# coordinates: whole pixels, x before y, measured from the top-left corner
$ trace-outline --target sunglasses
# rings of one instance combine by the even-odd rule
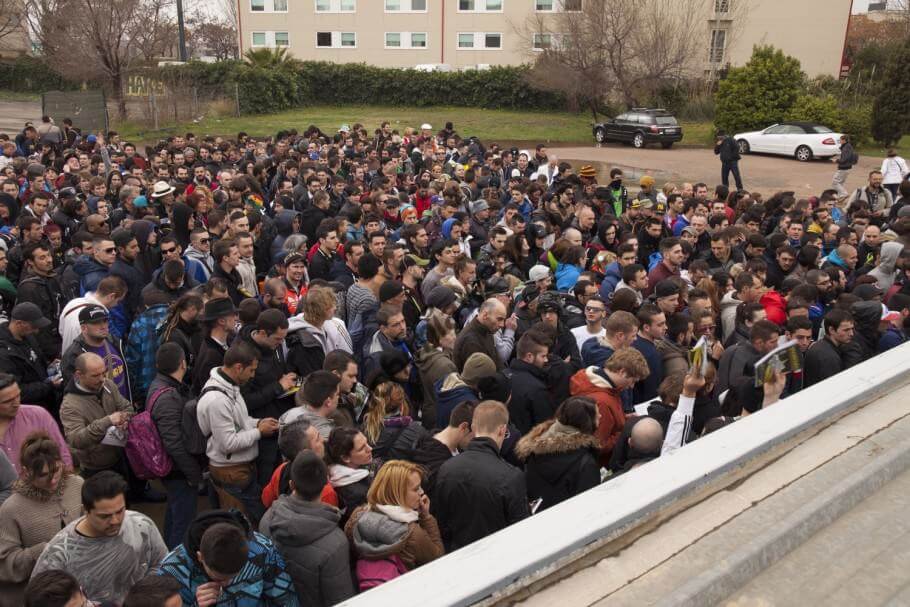
[[[199,240],[199,242],[202,244],[206,244],[210,242],[210,239],[208,238],[204,238]]]
[[[113,248],[108,248],[102,249],[102,252],[107,253],[113,253],[117,250],[116,249],[112,247]]]
[[[176,247],[167,249],[162,248],[160,253],[165,254],[169,254],[174,252],[175,250],[176,252]]]

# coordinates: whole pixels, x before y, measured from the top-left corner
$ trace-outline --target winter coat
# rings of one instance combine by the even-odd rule
[[[736,324],[736,310],[741,301],[736,297],[737,293],[734,291],[729,291],[724,294],[720,304],[720,311],[723,340],[724,343],[734,331]]]
[[[27,271],[23,276],[17,287],[17,303],[29,302],[37,305],[42,312],[43,316],[51,321],[50,325],[38,332],[37,340],[45,357],[49,360],[56,359],[61,350],[62,341],[59,331],[59,319],[64,305],[64,301],[60,285],[56,276],[46,277]]]
[[[588,367],[577,372],[572,378],[570,385],[571,396],[586,396],[595,400],[601,415],[601,419],[596,432],[601,448],[600,463],[605,466],[609,463],[611,453],[624,426],[626,417],[623,411],[621,393],[612,384],[603,369],[598,367]]]
[[[352,515],[345,526],[345,532],[358,559],[377,560],[397,555],[409,571],[444,555],[445,551],[436,519],[431,514],[419,514],[415,522],[404,522],[393,518],[384,512],[382,506],[374,507],[364,505],[357,509]],[[396,511],[407,512],[405,508],[395,507]]]
[[[146,408],[152,403],[152,418],[165,449],[174,464],[168,479],[186,479],[190,485],[198,486],[202,480],[202,469],[199,459],[187,451],[183,429],[183,410],[189,397],[187,388],[172,377],[159,373],[149,386],[149,398],[161,388],[162,391],[153,403],[147,401]]]
[[[190,246],[186,250],[184,256],[187,259],[195,262],[199,265],[194,267],[194,277],[200,284],[208,281],[214,265],[214,261],[210,253],[204,253]],[[189,265],[186,269],[189,270]]]
[[[851,310],[855,323],[855,330],[852,343],[856,345],[852,348],[845,348],[845,362],[848,367],[873,357],[878,353],[879,327],[882,311],[882,304],[876,301],[861,301],[852,305]]]
[[[196,359],[193,365],[193,375],[191,383],[192,390],[192,394],[199,394],[215,367],[220,367],[222,362],[224,362],[224,353],[227,352],[227,346],[223,346],[219,343],[207,335],[199,346],[199,350],[196,354]]]
[[[493,360],[498,371],[503,368],[503,364],[497,352],[492,332],[475,318],[463,328],[457,337],[453,350],[455,366],[461,371],[471,354],[478,352],[485,354]]]
[[[324,219],[333,217],[329,210],[324,210],[314,205],[305,209],[300,216],[300,233],[307,237],[307,242],[311,245],[316,243],[316,232],[319,225]]]
[[[101,443],[112,423],[109,416],[116,412],[135,413],[132,404],[122,396],[113,381],[105,379],[100,394],[88,393],[79,388],[73,379],[67,386],[60,409],[60,418],[66,439],[71,448],[73,455],[79,462],[82,469],[101,470],[113,467],[119,462],[123,454],[122,448]]]
[[[123,301],[126,314],[127,321],[131,323],[141,308],[142,292],[147,282],[143,273],[134,262],[128,262],[118,256],[110,269],[110,274],[121,277],[127,285],[127,294]]]
[[[254,377],[243,386],[242,391],[247,408],[251,415],[262,418],[269,417],[278,417],[291,406],[290,399],[278,399],[285,391],[279,383],[279,379],[289,371],[286,363],[282,348],[273,349],[261,346],[255,342],[252,336],[255,325],[249,325],[242,329],[237,339],[250,345],[259,355],[259,363]]]
[[[432,504],[447,551],[451,552],[502,529],[529,516],[526,482],[523,473],[502,459],[496,444],[490,437],[475,437],[463,453],[444,463],[437,474],[435,492],[432,498]]]
[[[787,315],[786,310],[787,302],[781,294],[775,290],[769,290],[762,295],[759,302],[764,308],[766,313],[766,319],[783,328],[787,321]]]
[[[262,605],[297,607],[299,603],[293,582],[284,559],[272,540],[260,533],[250,531],[246,520],[240,521],[241,516],[221,510],[202,512],[191,524],[186,541],[166,555],[161,562],[156,574],[174,578],[180,584],[180,596],[184,605],[195,605],[197,588],[211,581],[196,556],[200,548],[202,537],[206,529],[217,523],[227,523],[236,525],[245,531],[247,537],[248,557],[241,573],[234,577],[222,590],[223,597],[230,597],[230,604],[234,607],[256,607]]]
[[[199,284],[188,271],[185,273],[183,285],[178,288],[174,289],[168,286],[164,280],[163,273],[159,268],[154,274],[151,282],[143,287],[141,293],[142,308],[162,304],[169,305],[175,302],[182,296],[198,286]]]
[[[217,368],[211,371],[210,378],[205,387],[216,388],[199,397],[197,405],[197,421],[203,434],[208,437],[206,454],[211,464],[220,466],[253,462],[258,455],[258,444],[261,434],[257,427],[258,419],[250,417],[239,387]]]
[[[51,384],[46,382],[47,374],[47,364],[35,336],[31,335],[26,337],[21,341],[15,339],[9,330],[9,323],[2,323],[0,327],[0,369],[14,376],[21,390],[21,403],[53,405],[54,390]]]
[[[805,354],[804,365],[804,387],[808,387],[839,373],[847,368],[842,350],[826,337],[811,345]]]
[[[560,291],[567,291],[573,288],[578,280],[582,270],[575,264],[564,263],[560,262],[557,267],[555,275],[556,281],[556,288]]]
[[[452,353],[428,344],[416,352],[414,360],[418,370],[424,394],[424,406],[422,410],[423,423],[428,427],[438,427],[436,393],[435,386],[437,382],[453,373],[458,371],[452,359]]]
[[[289,318],[290,325],[286,343],[288,349],[287,358],[287,368],[295,372],[301,377],[305,377],[312,372],[323,368],[325,357],[329,350],[326,335],[323,329],[316,327],[303,319],[303,314]]]
[[[372,480],[368,470],[360,468],[353,469],[343,465],[336,464],[329,467],[329,480],[336,493],[342,515],[341,524],[344,525],[353,512],[360,506],[366,502],[366,497]]]
[[[271,539],[284,558],[287,571],[293,581],[301,605],[308,607],[329,607],[354,596],[355,592],[349,560],[349,544],[344,532],[338,527],[341,515],[338,509],[320,502],[308,502],[294,495],[281,495],[265,514],[259,526],[260,532]]]
[[[104,278],[108,276],[111,270],[108,267],[101,264],[92,257],[86,256],[81,256],[74,262],[74,269],[76,273],[80,278],[80,294],[83,295],[88,292],[93,292],[97,290],[98,283]]]
[[[850,170],[857,163],[859,159],[851,143],[848,142],[840,146],[840,152],[837,158],[837,170]]]
[[[747,340],[726,349],[718,364],[717,381],[715,392],[719,395],[729,391],[723,402],[724,416],[739,416],[744,408],[750,412],[755,412],[761,408],[763,397],[763,389],[754,387],[755,370],[754,365],[763,355],[755,349],[751,342]]]
[[[228,295],[235,306],[239,306],[242,300],[253,295],[247,294],[241,290],[242,286],[242,280],[240,275],[236,268],[229,273],[224,270],[220,264],[215,264],[212,274],[213,278],[217,277],[223,279],[227,285],[227,289]]]
[[[442,465],[454,457],[448,447],[432,435],[428,433],[418,438],[408,458],[412,462],[423,467],[425,473],[423,484],[425,492],[429,495],[433,495],[435,487],[436,477]]]
[[[436,403],[435,417],[432,421],[435,428],[443,428],[447,426],[452,412],[457,405],[463,402],[478,399],[478,393],[472,388],[466,384],[457,372],[453,371],[446,376],[438,380],[434,386],[434,391],[432,401]]]
[[[278,234],[272,242],[270,251],[271,257],[271,262],[273,265],[284,257],[283,245],[288,236],[292,233],[294,218],[301,214],[297,211],[286,209],[278,214],[275,219],[275,224]]]
[[[508,405],[511,421],[523,435],[528,433],[534,426],[552,417],[555,411],[556,404],[552,400],[548,391],[548,376],[547,371],[515,358],[508,367],[511,373],[512,395]]]
[[[531,432],[520,440],[516,448],[516,456],[525,463],[525,471],[529,500],[542,499],[538,511],[547,508],[600,484],[600,466],[598,462],[600,442],[595,435],[581,433],[577,429],[561,425],[555,420],[549,420],[533,428]]]

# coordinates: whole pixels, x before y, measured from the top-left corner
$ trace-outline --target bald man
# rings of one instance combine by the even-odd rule
[[[464,327],[457,337],[454,347],[454,361],[459,371],[463,370],[468,357],[475,352],[483,353],[490,357],[496,364],[497,372],[505,366],[497,352],[494,336],[504,325],[507,314],[507,309],[503,303],[494,297],[486,300],[481,306],[475,318]]]
[[[80,464],[83,476],[88,477],[102,470],[113,469],[119,473],[123,456],[123,447],[101,444],[103,440],[113,426],[125,431],[130,417],[135,412],[132,404],[122,396],[115,383],[106,377],[107,369],[104,359],[93,353],[85,353],[76,358],[74,376],[66,386],[60,412],[60,416],[66,439]]]

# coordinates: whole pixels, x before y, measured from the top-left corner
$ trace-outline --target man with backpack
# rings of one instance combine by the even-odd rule
[[[858,161],[859,159],[849,139],[848,135],[845,134],[840,136],[840,153],[831,160],[837,163],[837,169],[834,174],[831,187],[837,191],[838,201],[844,201],[850,193],[845,187],[849,172]]]
[[[278,421],[271,417],[256,419],[249,416],[241,388],[255,376],[259,361],[259,353],[249,344],[241,342],[231,346],[225,354],[222,366],[214,369],[197,402],[197,418],[200,430],[208,437],[206,453],[208,457],[211,478],[224,508],[239,508],[257,525],[263,513],[261,498],[261,486],[257,479],[256,462],[259,452],[259,439],[274,435],[278,430]]]
[[[172,463],[171,472],[161,479],[167,491],[167,502],[164,524],[164,539],[169,551],[181,543],[196,513],[198,488],[202,482],[202,466],[199,457],[189,452],[183,426],[184,410],[189,399],[188,391],[183,381],[187,368],[185,353],[178,344],[172,342],[161,345],[156,356],[157,374],[150,385],[146,408],[153,420],[166,455]]]

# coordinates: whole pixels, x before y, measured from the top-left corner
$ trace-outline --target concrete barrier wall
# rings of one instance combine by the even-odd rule
[[[434,605],[469,605],[485,599],[545,569],[570,556],[581,558],[587,549],[628,532],[703,487],[726,476],[807,430],[826,425],[847,411],[867,403],[910,382],[910,344],[902,345],[689,445],[672,455],[645,465],[604,484],[344,603],[353,606],[427,607]]]

